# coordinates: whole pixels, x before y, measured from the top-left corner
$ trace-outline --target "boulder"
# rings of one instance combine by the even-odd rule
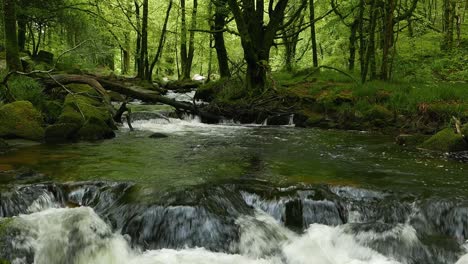
[[[267,118],[267,125],[278,126],[280,126],[289,125],[291,117],[291,115],[289,114],[281,114],[279,115],[271,116]]]
[[[28,101],[17,101],[0,107],[0,136],[5,137],[14,137],[35,140],[41,140],[44,136],[43,120],[40,112],[34,108],[32,104]]]
[[[364,112],[363,115],[364,120],[368,121],[374,126],[379,126],[377,127],[386,126],[392,120],[393,120],[394,115],[393,114],[390,110],[383,106],[379,105],[373,105],[370,109]]]
[[[468,145],[463,136],[457,133],[451,128],[446,128],[431,137],[425,141],[420,145],[420,148],[436,151],[447,152],[455,152],[468,150]]]
[[[59,123],[48,126],[45,131],[45,141],[49,143],[60,143],[67,142],[71,140],[74,140],[76,134],[80,128],[81,127],[77,124],[71,123]]]
[[[154,133],[150,135],[149,138],[167,138],[168,136],[166,134],[160,133]]]
[[[321,122],[325,120],[325,118],[323,115],[311,110],[307,109],[306,109],[302,111],[301,112],[294,115],[294,124],[299,127],[313,127],[318,126]]]
[[[468,123],[463,126],[462,125],[461,133],[462,131],[462,135],[464,135],[465,139],[468,140]]]
[[[62,112],[58,119],[58,123],[48,128],[47,141],[54,142],[73,139],[96,140],[115,137],[113,130],[116,129],[110,112],[103,104],[103,103],[93,98],[82,95],[74,94],[75,95],[69,94],[65,99]],[[65,134],[61,136],[60,131]]]
[[[415,146],[419,145],[429,138],[428,137],[428,136],[417,134],[399,134],[395,139],[396,144],[403,146]]]
[[[42,50],[33,58],[37,61],[40,62],[44,62],[52,65],[54,61],[54,54],[50,52]]]

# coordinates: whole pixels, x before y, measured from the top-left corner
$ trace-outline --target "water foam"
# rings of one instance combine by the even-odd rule
[[[110,227],[90,208],[85,207],[70,209],[50,209],[40,212],[16,217],[16,224],[23,231],[20,239],[13,241],[16,248],[28,249],[35,253],[34,263],[67,263],[86,264],[90,263],[113,264],[135,263],[144,264],[193,264],[210,263],[233,264],[243,263],[252,264],[304,264],[308,263],[331,264],[351,263],[356,264],[394,264],[398,262],[360,244],[353,235],[346,232],[343,227],[331,227],[314,223],[303,235],[298,235],[286,229],[277,221],[268,215],[260,212],[253,216],[243,216],[237,222],[240,228],[241,235],[238,247],[239,254],[231,254],[219,252],[212,252],[202,248],[166,249],[142,251],[130,247],[128,240],[125,236],[112,232]],[[19,257],[15,263],[23,263]]]

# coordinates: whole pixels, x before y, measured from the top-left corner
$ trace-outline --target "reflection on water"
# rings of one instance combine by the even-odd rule
[[[209,182],[220,182],[236,179],[263,179],[276,184],[285,185],[299,183],[326,183],[432,194],[435,193],[466,196],[462,188],[468,188],[468,179],[466,175],[468,165],[419,151],[406,150],[394,144],[391,137],[367,133],[278,127],[215,125],[202,124],[197,120],[161,120],[134,121],[137,131],[131,132],[123,128],[115,139],[98,142],[85,142],[62,145],[37,145],[22,147],[0,156],[0,167],[2,171],[27,167],[38,170],[51,179],[59,182],[89,180],[106,180],[129,181],[143,184],[149,188],[153,186],[159,190],[176,186],[194,185]],[[148,137],[153,132],[161,132],[170,136],[166,138],[154,139]]]

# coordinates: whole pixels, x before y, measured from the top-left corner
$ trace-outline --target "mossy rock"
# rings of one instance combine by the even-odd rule
[[[417,134],[400,134],[395,138],[395,142],[399,145],[406,146],[417,146],[421,144],[428,139],[429,136],[425,135]]]
[[[34,108],[32,104],[28,101],[17,101],[0,107],[0,136],[7,137],[15,137],[33,140],[41,140],[44,136],[44,132],[42,116],[40,112]]]
[[[392,112],[385,107],[380,105],[373,105],[367,110],[362,113],[362,117],[364,121],[368,121],[371,126],[378,127],[382,127],[386,126],[392,121],[394,116]]]
[[[58,121],[60,114],[61,116],[63,106],[61,101],[57,100],[50,100],[45,102],[43,108],[42,106],[42,111],[45,117],[46,122],[49,123],[54,123]]]
[[[325,120],[325,117],[321,114],[311,109],[305,109],[295,114],[293,120],[294,124],[298,127],[313,127],[317,126]]]
[[[210,82],[201,86],[197,88],[195,95],[195,99],[197,100],[201,100],[206,102],[210,102],[214,100],[218,94],[222,91],[224,87],[227,83],[229,79],[220,79],[220,80],[212,82]]]
[[[468,124],[464,124],[466,125],[462,126],[461,133],[462,131],[462,135],[466,136],[464,137],[468,139]]]
[[[100,96],[99,94],[94,88],[87,84],[69,84],[65,86],[71,91],[77,94],[82,94],[90,96],[94,96],[98,97]]]
[[[324,90],[317,94],[316,98],[317,102],[327,104],[331,104],[340,105],[344,103],[349,103],[354,101],[355,99],[352,91],[348,90],[345,90],[338,92],[328,90]]]
[[[421,148],[435,151],[448,152],[455,152],[468,150],[468,145],[464,139],[462,135],[458,134],[451,128],[446,128],[431,137],[420,145]]]
[[[46,128],[45,133],[45,141],[49,143],[60,143],[69,141],[74,139],[74,138],[80,127],[81,126],[75,123],[56,123],[58,124],[51,125]]]
[[[69,94],[65,99],[63,109],[57,124],[61,124],[61,126],[52,126],[49,128],[48,141],[53,142],[59,142],[63,140],[71,140],[75,139],[92,140],[111,138],[115,136],[114,129],[116,129],[109,111],[104,105],[104,104],[96,99],[88,97],[84,95],[74,94],[75,95]],[[64,135],[60,137],[60,131],[63,131]]]
[[[60,123],[74,123],[82,125],[89,119],[96,119],[105,122],[111,118],[110,114],[103,104],[97,100],[83,95],[73,95],[69,94],[65,99],[63,109],[58,121]]]
[[[94,140],[107,139],[115,137],[115,135],[114,131],[105,124],[101,124],[93,122],[91,122],[84,125],[84,126],[80,128],[77,134],[78,138],[84,140]]]
[[[373,105],[371,108],[363,113],[365,119],[368,120],[373,120],[378,119],[385,120],[392,119],[393,117],[393,113],[385,107],[380,105]]]

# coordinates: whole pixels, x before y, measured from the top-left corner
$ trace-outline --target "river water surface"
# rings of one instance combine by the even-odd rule
[[[228,123],[215,125],[202,124],[196,119],[151,119],[132,122],[136,132],[123,127],[112,140],[61,145],[29,144],[15,140],[15,149],[0,157],[0,258],[15,263],[278,263],[292,264],[313,263],[321,264],[367,263],[468,263],[468,212],[468,164],[444,155],[406,149],[394,144],[391,137],[366,132],[305,129],[291,127],[243,126]],[[166,138],[149,138],[155,132],[166,134]]]

